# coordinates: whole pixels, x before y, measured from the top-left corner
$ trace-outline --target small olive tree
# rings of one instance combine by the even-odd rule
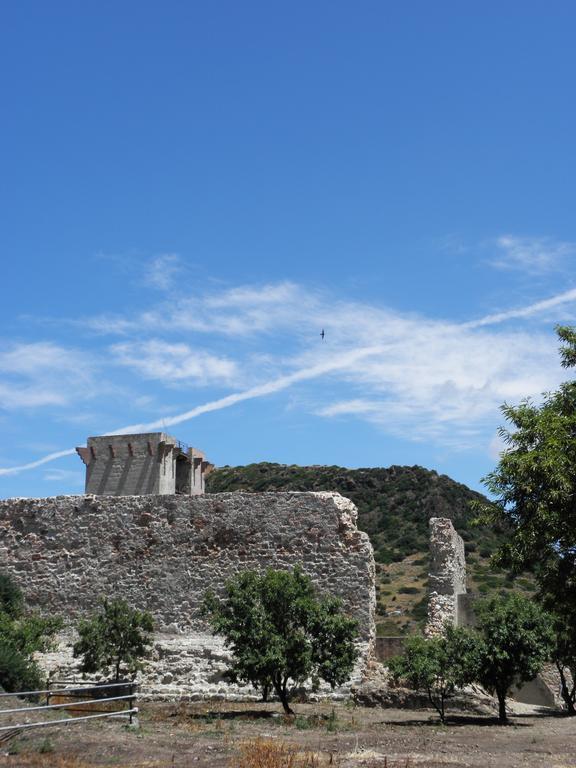
[[[501,723],[507,722],[506,699],[513,686],[533,679],[553,652],[555,638],[552,617],[548,614],[535,602],[518,594],[512,593],[505,596],[497,596],[481,602],[476,606],[477,628],[483,644],[477,681],[498,698],[499,718]]]
[[[456,690],[474,681],[479,674],[482,644],[478,636],[470,630],[446,626],[445,634],[428,639],[418,636],[407,639],[403,655],[392,658],[388,664],[393,678],[397,681],[404,681],[410,688],[426,693],[430,703],[438,712],[441,721],[445,723],[445,711],[447,700],[453,696]]]
[[[203,614],[212,626],[214,632],[223,636],[234,654],[226,676],[233,682],[246,682],[265,691],[274,690],[287,714],[293,714],[289,704],[293,689],[311,679],[313,688],[317,688],[321,678],[333,687],[345,682],[351,674],[357,653],[354,641],[357,635],[357,622],[342,614],[340,601],[330,597],[320,598],[316,596],[312,582],[298,567],[291,571],[268,570],[262,574],[251,571],[242,572],[226,583],[224,596],[219,598],[212,592],[206,592],[203,607]]]
[[[153,620],[150,614],[130,607],[127,602],[121,599],[113,599],[101,598],[99,611],[89,618],[81,621],[78,627],[79,640],[74,644],[73,651],[74,657],[83,657],[80,668],[83,673],[101,672],[108,675],[112,671],[115,681],[119,681],[122,673],[132,676],[143,667],[143,660],[149,653],[151,646],[151,634],[153,630]]]

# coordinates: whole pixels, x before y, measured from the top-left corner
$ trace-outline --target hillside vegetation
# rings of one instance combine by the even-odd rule
[[[525,576],[517,578],[489,567],[489,559],[504,533],[471,525],[473,514],[468,506],[471,500],[484,498],[479,494],[446,476],[418,466],[350,469],[333,466],[301,466],[260,463],[239,467],[223,467],[211,472],[207,482],[207,491],[211,493],[241,491],[337,491],[354,501],[359,511],[359,527],[368,533],[374,547],[377,566],[377,630],[382,636],[415,632],[426,616],[428,564],[428,521],[430,517],[449,517],[465,542],[468,570],[468,585],[471,591],[485,595],[512,588],[522,591],[532,591],[532,580]]]

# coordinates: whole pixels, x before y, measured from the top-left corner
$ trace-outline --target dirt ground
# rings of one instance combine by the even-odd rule
[[[576,719],[534,709],[512,717],[509,725],[500,726],[491,718],[453,712],[448,725],[442,727],[433,712],[365,708],[344,704],[295,704],[296,716],[289,719],[280,714],[278,704],[200,703],[150,703],[142,702],[139,729],[130,729],[119,720],[103,720],[32,730],[0,745],[0,766],[79,768],[90,766],[115,766],[119,768],[190,766],[220,768],[318,768],[325,765],[347,768],[364,766],[386,768],[492,767],[505,768],[536,766],[554,768],[576,767]]]

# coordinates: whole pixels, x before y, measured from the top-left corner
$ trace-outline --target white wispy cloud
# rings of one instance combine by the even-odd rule
[[[141,342],[125,342],[113,345],[111,351],[116,361],[121,365],[131,368],[141,374],[144,378],[160,380],[164,382],[183,382],[204,385],[210,384],[229,385],[239,378],[238,364],[228,358],[215,355],[184,343],[170,343],[156,338]]]
[[[497,253],[490,261],[491,265],[499,269],[520,270],[526,273],[536,275],[564,268],[568,259],[576,255],[576,243],[556,240],[549,237],[523,237],[510,234],[506,234],[498,237],[495,242]]]
[[[229,395],[193,408],[177,415],[165,417],[154,421],[141,424],[133,424],[115,431],[110,434],[119,434],[143,432],[150,430],[173,426],[195,418],[202,414],[223,409],[245,401],[262,397],[282,391],[297,383],[311,380],[347,369],[352,365],[357,365],[364,359],[382,352],[378,346],[345,352],[311,366],[297,370],[289,374],[283,375],[243,391]]]
[[[304,319],[309,321],[311,317],[323,305],[319,295],[296,284],[287,281],[279,283],[254,286],[244,286],[217,291],[196,292],[190,295],[172,297],[169,301],[129,317],[122,315],[101,315],[84,318],[80,321],[82,326],[98,333],[124,335],[163,331],[173,333],[178,331],[206,334],[216,334],[229,337],[246,337],[264,334],[283,328],[299,329]]]
[[[5,373],[27,375],[57,370],[69,372],[77,369],[80,357],[79,353],[51,342],[15,343],[0,351],[0,372]]]
[[[447,446],[472,447],[477,443],[478,434],[496,418],[500,404],[505,401],[517,401],[528,395],[537,396],[543,391],[555,387],[562,376],[549,335],[543,334],[478,332],[446,324],[423,328],[415,321],[401,329],[397,326],[382,355],[366,360],[358,371],[346,371],[348,389],[356,394],[317,407],[317,415],[331,418],[360,418],[375,424],[388,433],[412,440],[434,440]]]
[[[63,391],[40,384],[27,386],[17,383],[0,382],[0,409],[13,410],[36,408],[48,406],[64,406],[68,404],[68,399]]]
[[[158,255],[150,260],[146,266],[144,274],[144,282],[151,287],[161,291],[167,291],[173,287],[177,276],[181,272],[182,268],[181,258],[177,254],[171,253]]]
[[[0,350],[0,408],[9,410],[50,406],[64,406],[74,399],[81,399],[83,395],[88,395],[93,366],[91,359],[83,353],[51,342],[36,342],[32,343],[14,343],[6,345]]]
[[[321,418],[353,418],[367,420],[386,432],[414,440],[429,440],[453,448],[477,446],[488,426],[494,429],[500,404],[506,400],[513,402],[554,388],[566,375],[559,365],[550,320],[559,309],[576,306],[576,290],[565,291],[547,299],[461,323],[397,312],[385,307],[340,299],[287,282],[263,286],[249,286],[181,298],[171,316],[163,304],[128,322],[145,325],[137,329],[138,337],[112,345],[111,365],[127,365],[143,378],[158,380],[229,382],[241,374],[241,381],[256,382],[230,394],[170,415],[159,405],[163,417],[117,429],[116,434],[163,429],[250,399],[264,397],[322,378],[330,387],[309,387],[304,398],[309,411]],[[233,342],[226,347],[233,355],[218,355],[194,344],[174,340],[172,322],[187,305],[191,314],[183,320],[186,333],[212,334],[213,340]],[[21,466],[0,469],[0,474],[14,474],[71,453],[66,450]],[[162,317],[165,338],[142,339],[147,317],[154,326]],[[540,329],[533,323],[539,316],[548,323]],[[319,328],[326,328],[326,341],[319,339]],[[526,318],[531,318],[530,329],[521,327]]]

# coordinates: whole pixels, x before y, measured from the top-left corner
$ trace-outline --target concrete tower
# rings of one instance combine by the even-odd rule
[[[204,493],[204,476],[213,468],[200,450],[186,446],[166,433],[144,433],[142,434],[89,437],[86,447],[77,447],[76,450],[86,466],[86,477],[85,490],[87,494],[120,496],[124,495],[171,494],[198,495]]]

